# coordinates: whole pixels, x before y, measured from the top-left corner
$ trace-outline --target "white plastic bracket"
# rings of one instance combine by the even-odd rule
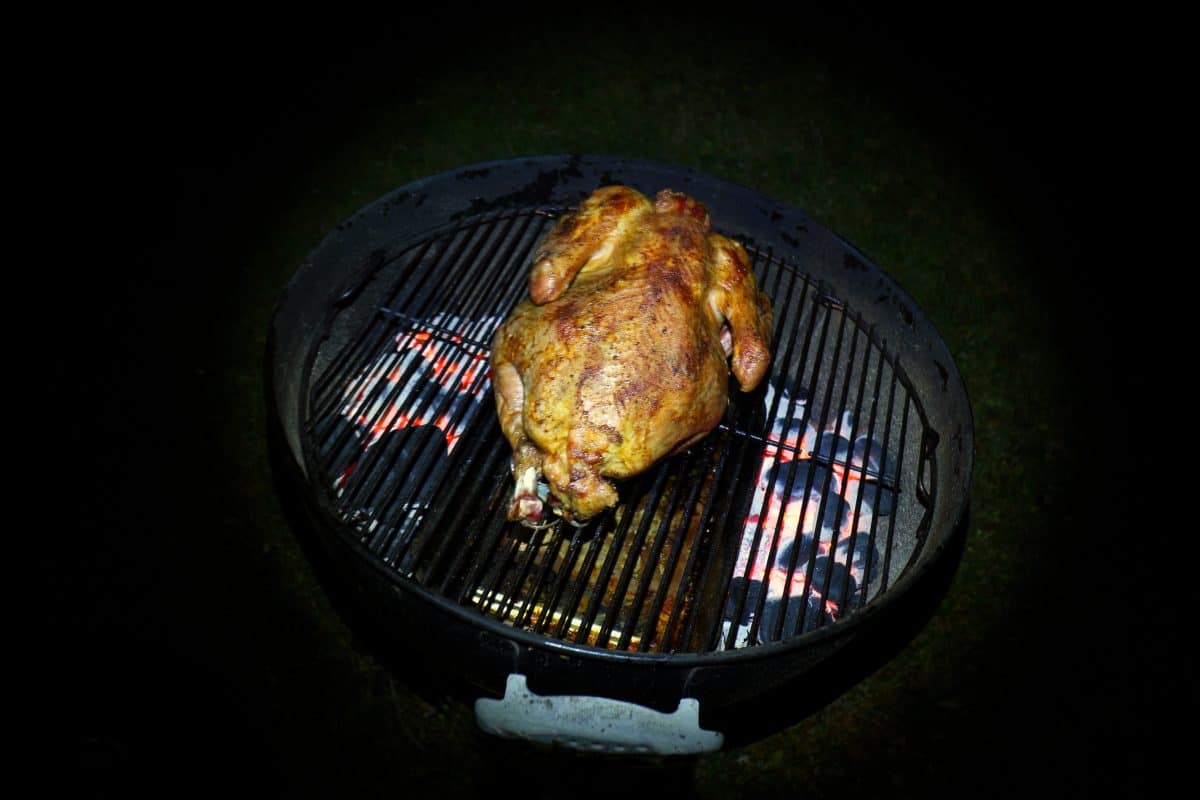
[[[660,712],[634,703],[596,696],[566,695],[539,696],[528,689],[525,675],[513,673],[507,676],[505,695],[502,699],[480,698],[475,701],[476,721],[485,732],[502,737],[526,739],[547,744],[556,744],[579,750],[600,752],[669,755],[691,754],[719,750],[724,740],[723,733],[701,729],[699,725],[699,701],[694,698],[682,698],[677,709],[671,713]]]

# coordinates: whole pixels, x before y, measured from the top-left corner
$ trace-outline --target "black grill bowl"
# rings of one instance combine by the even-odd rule
[[[563,155],[476,164],[416,182],[380,198],[330,233],[295,273],[271,321],[266,366],[272,459],[278,489],[305,550],[338,608],[394,670],[447,684],[467,700],[503,698],[510,675],[524,676],[529,691],[540,697],[601,697],[670,714],[688,697],[717,746],[737,746],[796,723],[878,668],[927,623],[953,578],[964,543],[973,457],[972,416],[963,383],[943,342],[911,298],[861,252],[798,210],[736,185],[679,167],[637,160]],[[649,195],[667,187],[704,202],[717,230],[746,244],[761,286],[773,296],[777,320],[771,376],[762,390],[735,400],[723,424],[703,442],[622,487],[623,506],[577,531],[562,526],[534,536],[502,520],[510,450],[500,434],[484,366],[492,329],[524,292],[528,253],[557,217],[601,185],[627,184]],[[878,441],[887,455],[862,469],[857,497],[872,485],[876,515],[845,543],[867,556],[855,582],[828,560],[822,573],[816,548],[770,546],[768,524],[748,525],[765,488],[797,498],[803,478],[823,519],[863,505],[831,483],[846,472],[854,442]],[[814,596],[840,597],[836,614],[804,594],[797,613],[769,615],[751,591],[739,552],[758,530],[764,559],[806,576]],[[515,730],[510,735],[543,738],[585,749],[641,751],[639,744]],[[811,424],[810,461],[798,462],[803,447],[771,427],[779,420]],[[764,469],[771,459],[791,458],[806,469]],[[782,411],[784,395],[806,400],[792,418]],[[757,619],[743,634],[721,619]],[[655,583],[653,564],[672,564]]]

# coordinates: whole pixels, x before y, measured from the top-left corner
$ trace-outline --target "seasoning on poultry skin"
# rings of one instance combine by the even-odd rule
[[[609,479],[628,478],[703,438],[720,421],[728,402],[728,375],[731,370],[744,392],[756,388],[767,370],[773,316],[769,298],[758,290],[743,245],[711,231],[710,215],[699,201],[665,188],[652,201],[630,187],[614,186],[599,188],[574,213],[562,216],[535,254],[529,279],[529,298],[521,301],[495,334],[491,359],[498,416],[503,432],[513,448],[512,472],[516,483],[507,516],[533,528],[547,523],[537,481],[544,476],[553,511],[577,525],[618,503],[617,491]]]

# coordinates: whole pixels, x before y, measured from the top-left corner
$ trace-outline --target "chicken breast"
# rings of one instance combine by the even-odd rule
[[[771,302],[758,288],[741,244],[711,231],[710,217],[701,202],[665,188],[652,201],[630,187],[612,186],[598,189],[574,213],[562,216],[534,255],[529,281],[529,298],[521,302],[497,331],[490,356],[499,423],[513,450],[514,489],[507,517],[535,527],[548,521],[537,485],[544,478],[552,511],[577,525],[619,502],[612,480],[630,477],[701,439],[718,424],[727,406],[730,370],[744,392],[756,388],[767,370],[772,322]]]

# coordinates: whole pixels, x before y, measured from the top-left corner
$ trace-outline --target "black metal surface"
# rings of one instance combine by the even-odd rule
[[[644,162],[561,156],[477,165],[406,187],[370,206],[329,237],[297,274],[275,317],[268,371],[281,465],[326,548],[360,582],[379,585],[373,602],[386,609],[400,636],[417,630],[451,648],[478,650],[464,677],[486,693],[499,694],[506,671],[524,672],[533,691],[595,692],[670,710],[680,696],[704,694],[717,719],[749,697],[774,693],[844,649],[860,650],[903,605],[897,598],[929,589],[961,538],[971,465],[970,410],[946,348],[909,298],[859,252],[800,213],[746,190],[687,170]],[[510,450],[497,425],[485,368],[492,332],[525,291],[529,254],[559,214],[602,184],[623,183],[650,194],[665,186],[690,193],[708,206],[715,228],[746,243],[760,284],[773,299],[777,316],[771,374],[760,391],[735,398],[722,424],[703,442],[621,486],[621,505],[578,530],[564,524],[535,534],[504,520]]]

